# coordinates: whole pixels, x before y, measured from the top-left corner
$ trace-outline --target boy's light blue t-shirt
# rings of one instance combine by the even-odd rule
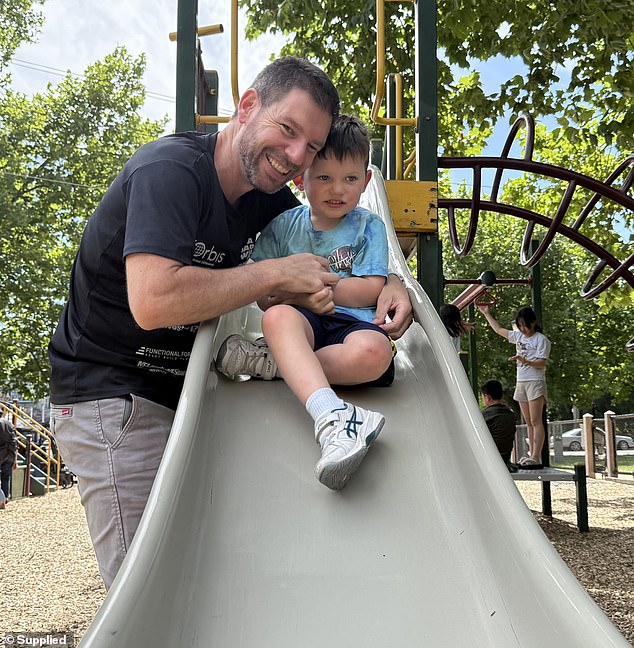
[[[362,207],[354,207],[332,230],[322,231],[313,229],[310,219],[310,206],[302,205],[284,212],[273,220],[262,232],[256,242],[251,258],[255,261],[271,258],[279,258],[294,254],[308,252],[329,259],[331,273],[337,273],[342,278],[357,276],[388,276],[388,260],[387,237],[384,224],[378,215]],[[376,310],[374,306],[363,308],[336,306],[336,312],[352,315],[363,321],[372,322]]]

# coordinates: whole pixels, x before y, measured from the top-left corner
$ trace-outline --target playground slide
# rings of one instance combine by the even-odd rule
[[[414,282],[407,283],[418,320],[398,343],[396,382],[392,387],[348,390],[345,398],[385,413],[387,423],[356,475],[341,492],[330,491],[316,481],[312,471],[319,454],[309,417],[282,381],[232,383],[210,369],[214,352],[228,333],[240,331],[257,336],[260,313],[252,306],[200,327],[167,450],[135,541],[101,609],[81,643],[82,648],[117,647],[309,648],[516,647],[563,648],[575,646],[625,647],[629,645],[581,587],[536,524],[497,453],[458,358],[429,300]],[[383,184],[377,171],[366,195],[365,202],[384,215],[389,214]],[[407,274],[395,235],[390,231],[391,261],[394,271]]]

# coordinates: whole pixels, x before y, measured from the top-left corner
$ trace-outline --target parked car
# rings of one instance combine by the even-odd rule
[[[584,448],[584,441],[581,428],[574,428],[562,434],[562,445],[564,451],[578,451]],[[634,439],[624,435],[615,435],[616,449],[623,450],[634,449]],[[604,431],[600,429],[595,429],[595,444],[605,446],[604,435]]]

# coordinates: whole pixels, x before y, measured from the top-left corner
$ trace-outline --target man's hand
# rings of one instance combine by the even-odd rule
[[[387,281],[385,286],[379,295],[377,302],[376,314],[373,323],[379,326],[394,339],[400,338],[411,324],[413,320],[412,311],[412,306],[406,289],[397,277],[393,275],[388,275]],[[385,321],[389,315],[390,321]]]
[[[327,259],[308,253],[301,253],[278,259],[263,261],[258,263],[275,263],[278,271],[282,273],[279,283],[280,293],[299,294],[311,294],[322,293],[321,297],[322,301],[326,299],[328,291],[322,292],[326,289],[334,287],[339,281],[339,275],[329,272],[329,264]]]

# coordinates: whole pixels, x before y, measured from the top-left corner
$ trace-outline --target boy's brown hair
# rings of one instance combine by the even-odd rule
[[[340,161],[346,157],[359,158],[364,160],[366,170],[369,164],[370,148],[370,140],[368,130],[364,122],[357,117],[352,115],[340,114],[333,122],[324,147],[318,152],[317,157],[321,159],[332,157]]]

